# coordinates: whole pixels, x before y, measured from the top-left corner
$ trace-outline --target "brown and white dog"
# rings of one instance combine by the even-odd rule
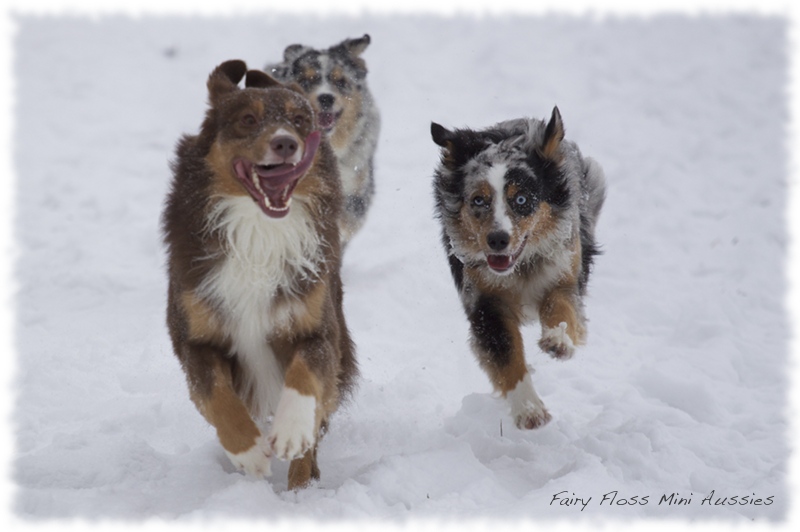
[[[351,389],[357,372],[354,350],[343,315],[338,224],[340,213],[340,184],[336,161],[330,146],[317,128],[315,113],[299,87],[285,87],[263,72],[248,69],[243,61],[233,60],[219,65],[208,78],[209,107],[198,135],[184,135],[177,146],[177,158],[172,165],[174,177],[161,221],[168,250],[169,283],[167,321],[173,347],[187,377],[191,398],[202,415],[214,426],[224,450],[237,468],[255,476],[269,476],[272,456],[290,461],[288,488],[296,489],[319,477],[316,456],[317,444],[330,416]],[[266,421],[274,415],[268,434]],[[246,74],[244,89],[238,84]]]
[[[462,129],[451,131],[434,122],[430,128],[434,142],[441,147],[441,161],[435,172],[435,194],[437,214],[443,229],[443,242],[452,274],[470,324],[472,348],[496,389],[508,400],[517,427],[531,429],[549,422],[550,416],[533,387],[526,364],[520,325],[538,319],[541,323],[540,349],[561,360],[571,357],[575,347],[585,342],[586,332],[583,302],[593,257],[598,253],[593,233],[606,194],[602,168],[591,158],[583,157],[575,143],[565,140],[561,115],[556,107],[548,123],[535,119],[510,120],[482,130]]]
[[[326,132],[336,155],[343,187],[344,214],[340,221],[342,239],[345,245],[362,226],[374,195],[374,159],[380,127],[380,115],[367,85],[367,66],[361,55],[371,42],[369,34],[359,38],[347,39],[326,49],[317,49],[301,44],[290,45],[284,50],[283,62],[265,66],[267,71],[281,82],[295,82],[300,85],[317,113],[320,128]]]

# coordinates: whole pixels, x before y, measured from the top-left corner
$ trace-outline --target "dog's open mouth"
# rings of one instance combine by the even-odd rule
[[[271,218],[281,218],[286,216],[289,212],[293,191],[300,180],[306,173],[311,165],[320,142],[321,135],[320,131],[312,131],[305,140],[305,150],[302,159],[294,164],[259,165],[243,158],[235,159],[233,165],[236,176],[264,212]]]
[[[327,131],[333,128],[337,121],[341,117],[343,110],[337,113],[327,112],[322,112],[318,113],[318,126],[322,129]]]
[[[522,242],[516,251],[512,254],[491,254],[487,255],[487,263],[491,269],[498,273],[507,273],[512,270],[517,260],[522,252],[527,241],[527,236]]]

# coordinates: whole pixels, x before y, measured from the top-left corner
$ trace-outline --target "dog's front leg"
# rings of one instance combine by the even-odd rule
[[[562,359],[568,359],[572,357],[576,346],[584,343],[586,334],[584,319],[581,310],[577,284],[566,284],[557,287],[545,296],[540,305],[539,312],[542,329],[542,334],[539,344],[540,348],[555,358]]]
[[[271,476],[270,462],[271,449],[250,415],[247,409],[235,392],[232,382],[230,363],[217,349],[209,345],[189,344],[188,349],[196,360],[206,361],[205,367],[207,371],[189,372],[190,394],[199,411],[216,430],[219,440],[231,462],[240,470],[257,477]]]
[[[316,445],[324,410],[324,386],[322,381],[314,370],[312,365],[324,364],[333,358],[331,343],[318,337],[303,342],[297,346],[285,373],[284,386],[274,417],[268,440],[275,456],[284,460],[291,460],[288,489],[295,489],[305,486],[313,478],[319,478],[319,471],[316,466]]]
[[[551,418],[542,401],[534,389],[525,361],[523,343],[519,329],[520,323],[518,315],[510,309],[500,297],[481,295],[469,314],[473,349],[481,365],[488,374],[495,388],[508,400],[516,426],[525,429],[532,429],[546,424]]]

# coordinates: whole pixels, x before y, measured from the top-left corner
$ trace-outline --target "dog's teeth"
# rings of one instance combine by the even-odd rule
[[[253,170],[251,178],[254,186],[256,189],[260,194],[265,195],[265,194],[261,186],[260,181],[256,172]]]

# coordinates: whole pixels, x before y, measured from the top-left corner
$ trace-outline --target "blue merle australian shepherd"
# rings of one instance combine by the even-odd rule
[[[558,108],[554,108],[550,120],[526,119],[509,120],[483,130],[459,129],[452,131],[432,122],[431,131],[434,142],[441,147],[441,161],[435,172],[435,195],[437,215],[443,225],[443,242],[455,283],[470,324],[472,349],[497,390],[509,401],[514,421],[519,428],[533,429],[550,421],[550,415],[534,389],[526,366],[520,325],[539,319],[542,330],[539,347],[559,360],[571,357],[576,346],[585,343],[586,327],[582,298],[585,294],[593,257],[598,253],[594,235],[596,223],[606,194],[602,169],[592,158],[584,157],[574,143],[564,139],[564,128]]]
[[[339,224],[343,244],[347,243],[362,226],[374,195],[373,160],[380,128],[380,116],[366,83],[367,67],[361,55],[370,43],[370,36],[366,34],[359,38],[345,40],[327,49],[315,49],[307,45],[293,44],[284,49],[283,63],[267,65],[266,70],[277,79],[286,83],[296,82],[303,90],[315,111],[320,129],[326,133],[337,159],[343,190],[344,212]]]

